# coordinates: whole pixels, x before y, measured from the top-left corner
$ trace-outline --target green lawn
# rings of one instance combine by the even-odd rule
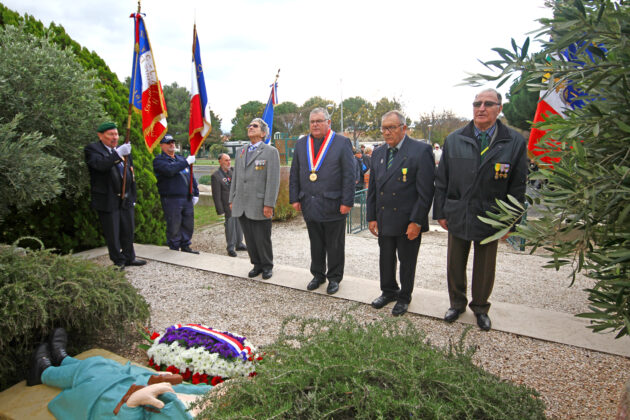
[[[216,215],[216,211],[214,206],[204,206],[198,205],[195,206],[194,221],[196,229],[211,225],[223,220],[223,216]]]
[[[214,159],[203,159],[199,158],[201,159],[196,159],[195,164],[196,165],[202,165],[217,166],[219,165],[218,160]]]

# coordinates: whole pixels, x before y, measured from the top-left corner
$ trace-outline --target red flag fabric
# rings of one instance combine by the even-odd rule
[[[135,22],[135,37],[132,75],[130,87],[129,103],[142,115],[143,136],[148,147],[151,151],[167,132],[167,110],[162,88],[160,81],[159,81],[146,27],[141,13],[135,13],[131,15]]]

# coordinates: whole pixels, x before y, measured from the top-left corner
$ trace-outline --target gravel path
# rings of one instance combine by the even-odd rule
[[[150,261],[146,266],[126,268],[127,277],[152,306],[151,328],[160,331],[173,324],[195,322],[245,335],[258,345],[269,344],[274,340],[285,317],[292,315],[326,318],[349,312],[357,318],[368,321],[389,315],[389,311],[377,311],[367,305],[303,291],[280,287],[257,280],[247,280]],[[547,416],[559,419],[614,419],[623,384],[630,379],[630,359],[533,339],[493,330],[486,333],[474,328],[466,335],[465,344],[476,348],[475,363],[501,378],[533,387],[540,393],[547,407]],[[576,314],[586,309],[586,293],[580,290],[591,285],[588,279],[579,277],[573,287],[568,288],[567,270],[556,271],[540,268],[547,258],[514,252],[506,244],[501,244],[498,259],[497,278],[491,299]],[[272,237],[275,263],[308,268],[310,262],[307,233],[303,221],[299,219],[286,223],[274,223]],[[417,287],[446,291],[445,276],[446,235],[438,231],[423,235],[417,274]],[[348,235],[346,241],[346,273],[374,280],[375,298],[378,294],[378,244],[368,231],[357,235]],[[427,339],[440,347],[458,342],[465,328],[463,324],[447,324],[442,321],[414,314],[406,314],[406,318],[426,332]],[[209,252],[226,254],[222,224],[195,233],[193,248]],[[238,252],[244,264],[249,264],[246,252]],[[108,264],[103,256],[99,261]]]

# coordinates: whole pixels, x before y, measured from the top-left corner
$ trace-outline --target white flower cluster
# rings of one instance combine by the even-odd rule
[[[173,366],[183,372],[188,368],[192,373],[206,374],[210,377],[219,376],[223,378],[228,378],[240,376],[246,376],[255,371],[255,366],[258,356],[255,348],[246,338],[243,344],[251,349],[250,355],[252,360],[242,360],[240,357],[233,360],[227,360],[223,358],[217,353],[212,353],[204,348],[192,348],[188,349],[180,346],[178,342],[174,342],[170,344],[159,344],[160,336],[154,340],[153,344],[147,351],[149,358],[152,358],[155,364],[169,366]]]

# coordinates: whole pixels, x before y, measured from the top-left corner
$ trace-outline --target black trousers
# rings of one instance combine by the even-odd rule
[[[494,241],[484,245],[474,241],[474,250],[471,291],[472,299],[469,306],[475,314],[488,313],[490,306],[488,300],[492,292],[495,276],[496,260],[498,241]],[[471,245],[471,241],[464,240],[456,237],[449,233],[448,238],[447,263],[447,278],[450,303],[451,307],[461,311],[465,310],[467,302],[466,292],[467,286],[466,268]]]
[[[237,217],[244,235],[250,260],[256,269],[271,270],[273,267],[273,255],[271,237],[271,233],[272,223],[271,219],[259,220],[252,220],[244,216]]]
[[[346,218],[340,220],[327,222],[306,222],[308,232],[310,241],[311,259],[311,265],[310,270],[313,276],[322,282],[326,279],[333,281],[340,282],[343,278],[345,258],[345,240]]]
[[[98,213],[102,228],[104,237],[107,245],[110,259],[114,264],[122,264],[135,260],[135,254],[133,246],[135,224],[134,219],[134,209],[132,207],[128,209],[117,209],[111,212],[105,212],[99,211]]]
[[[380,282],[382,294],[388,297],[397,296],[398,301],[405,303],[410,303],[414,285],[417,260],[421,239],[421,233],[415,240],[409,240],[406,235],[396,236],[385,236],[379,235],[378,239],[379,247],[379,253]],[[400,289],[396,281],[396,270],[397,266],[396,253],[400,262]]]

